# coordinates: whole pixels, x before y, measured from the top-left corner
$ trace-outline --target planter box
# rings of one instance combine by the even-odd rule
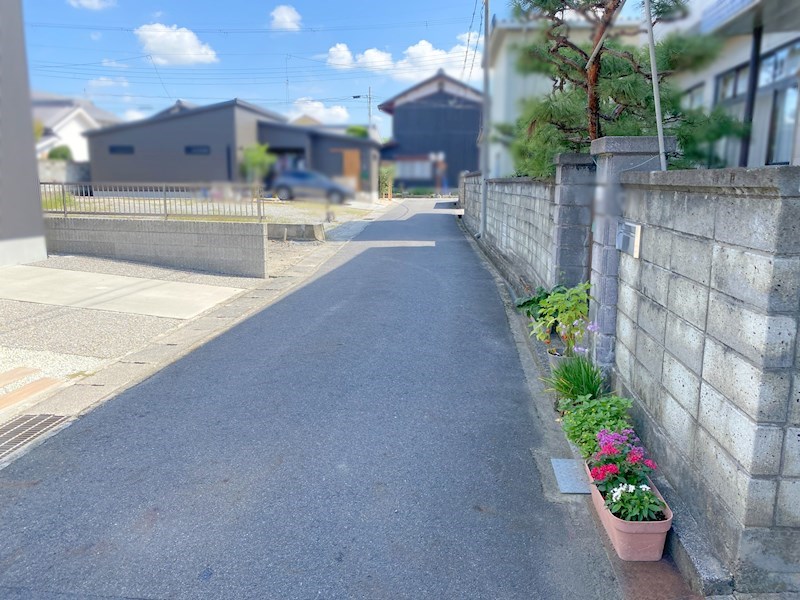
[[[669,506],[665,507],[664,512],[666,519],[662,521],[626,521],[618,518],[611,513],[605,505],[602,495],[591,481],[588,467],[584,464],[585,469],[590,481],[590,487],[593,504],[619,558],[626,561],[659,561],[662,557],[667,533],[671,527],[673,514]],[[652,482],[648,481],[651,488],[657,496],[663,500],[662,496]]]

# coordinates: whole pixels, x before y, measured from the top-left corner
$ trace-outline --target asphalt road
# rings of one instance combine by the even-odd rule
[[[182,598],[325,599],[500,599],[615,598],[610,568],[590,518],[570,505],[546,500],[531,450],[542,443],[542,430],[529,411],[530,396],[497,287],[450,215],[434,208],[433,200],[407,201],[367,228],[301,289],[96,410],[0,472],[0,599]]]

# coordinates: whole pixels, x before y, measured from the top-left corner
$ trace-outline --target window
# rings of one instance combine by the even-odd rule
[[[130,155],[134,154],[134,146],[130,145],[109,145],[109,154],[115,154]]]
[[[428,160],[398,160],[396,163],[396,178],[408,180],[429,180],[433,178],[432,163]]]
[[[190,145],[185,147],[185,154],[190,155],[210,155],[210,146],[206,145]]]
[[[768,149],[767,164],[773,165],[790,163],[795,131],[796,115],[798,104],[798,88],[790,87],[775,92],[773,103],[769,145]]]
[[[686,91],[682,99],[683,108],[687,110],[699,109],[703,108],[704,100],[704,94],[705,88],[704,84],[700,84]]]

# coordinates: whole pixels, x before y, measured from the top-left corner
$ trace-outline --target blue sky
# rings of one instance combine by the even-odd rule
[[[98,105],[131,119],[162,109],[179,98],[202,104],[238,97],[290,115],[309,113],[329,123],[367,123],[367,90],[371,85],[375,105],[441,69],[481,87],[481,45],[472,63],[482,7],[479,1],[473,21],[474,0],[406,0],[402,2],[293,0],[274,2],[246,0],[207,1],[127,0],[23,0],[31,86],[36,90],[90,98]],[[390,134],[390,118],[373,109],[382,134]],[[492,11],[502,18],[509,15],[508,3],[495,2]],[[466,44],[471,22],[473,32]]]

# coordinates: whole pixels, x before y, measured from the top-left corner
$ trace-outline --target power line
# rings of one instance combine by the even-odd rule
[[[462,68],[461,76],[461,80],[463,80],[466,69],[467,60],[469,55],[469,48],[471,39],[471,35],[475,16],[478,4],[478,0],[475,0],[473,8],[472,16],[470,20],[470,24],[467,36],[466,49],[464,57],[464,62]],[[480,32],[478,32],[478,36],[480,37]]]
[[[464,17],[443,19],[403,22],[331,26],[307,26],[291,31],[296,32],[321,32],[408,28],[416,26],[444,26],[467,21]],[[32,22],[25,22],[26,27],[35,28],[121,32],[134,32],[139,28],[126,26],[91,25],[64,23]],[[277,32],[286,32],[283,28],[263,27],[259,28],[190,28],[194,33],[213,34],[259,34]],[[149,32],[155,34],[172,35],[174,31],[168,30],[161,32]]]
[[[478,36],[475,43],[475,47],[473,52],[473,56],[472,63],[470,67],[469,77],[468,80],[471,80],[474,67],[479,44],[481,35],[480,36],[480,32],[483,26],[484,20],[483,16],[484,11],[481,11],[481,15],[480,22],[478,29]],[[487,2],[487,0],[483,0],[483,6]],[[484,40],[484,43],[488,43],[488,40]]]
[[[161,85],[164,90],[164,91],[169,97],[169,93],[159,72],[154,60],[152,56],[148,56],[155,72]]]

